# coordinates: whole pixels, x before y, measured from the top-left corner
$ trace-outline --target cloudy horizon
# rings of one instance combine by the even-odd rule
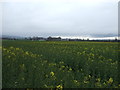
[[[118,35],[118,5],[117,1],[109,0],[110,1],[106,0],[102,1],[98,0],[100,2],[90,2],[87,0],[84,3],[82,0],[79,2],[73,2],[75,1],[69,2],[38,2],[40,3],[34,2],[4,2],[3,5],[3,29],[2,34],[5,35],[25,36],[79,36],[88,35],[88,36],[97,34],[106,35]]]

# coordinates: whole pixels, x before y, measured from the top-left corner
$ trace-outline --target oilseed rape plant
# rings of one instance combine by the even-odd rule
[[[43,42],[39,41],[20,41],[18,40],[14,41],[4,40],[3,45],[0,49],[2,49],[2,72],[3,76],[2,81],[3,88],[54,88],[58,90],[61,90],[65,88],[118,88],[120,87],[120,83],[118,79],[119,74],[118,70],[119,70],[118,66],[119,60],[118,54],[120,50],[120,49],[117,42],[83,42],[61,41],[47,41]]]

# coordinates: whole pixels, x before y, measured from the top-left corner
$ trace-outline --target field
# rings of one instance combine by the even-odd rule
[[[81,42],[55,41],[40,41],[9,41],[5,40],[3,41],[2,52],[2,68],[3,78],[2,85],[3,83],[3,88],[56,88],[60,89],[67,88],[118,88],[120,87],[120,83],[118,79],[118,61],[119,63],[118,53],[120,50],[120,48],[118,48],[118,43],[116,42]]]

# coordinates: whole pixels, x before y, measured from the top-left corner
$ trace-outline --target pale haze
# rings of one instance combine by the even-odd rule
[[[49,2],[45,1],[39,2],[5,2],[1,5],[3,5],[3,10],[2,15],[3,15],[2,19],[2,23],[3,29],[2,34],[5,35],[25,36],[44,36],[42,37],[51,36],[81,36],[85,35],[89,36],[94,34],[96,36],[100,34],[109,35],[107,34],[113,35],[117,35],[118,33],[118,1],[116,0],[95,0],[81,0],[77,2],[78,1],[71,0],[71,2],[63,2],[65,1],[57,2]]]

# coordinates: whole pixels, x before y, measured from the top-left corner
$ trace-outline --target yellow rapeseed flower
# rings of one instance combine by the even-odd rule
[[[72,68],[68,69],[71,71],[72,71]]]
[[[83,71],[83,69],[80,69],[80,71]]]
[[[80,82],[76,81],[78,80],[73,80],[74,84],[78,86],[80,85]]]
[[[79,81],[76,80],[72,80],[76,83]]]
[[[53,76],[54,76],[54,72],[50,72],[50,75]]]
[[[27,55],[29,55],[29,53],[27,52],[24,53]]]
[[[91,75],[87,76],[90,78],[91,78]]]
[[[101,79],[99,78],[96,79],[99,83]]]
[[[48,87],[46,84],[43,86]]]
[[[57,87],[56,85],[56,88],[62,90],[63,86],[62,88],[62,85],[58,85]]]
[[[84,81],[85,84],[89,83],[89,81]]]
[[[95,50],[93,49],[95,48],[91,48],[91,51]]]
[[[15,48],[11,46],[10,48],[12,49]]]
[[[103,84],[106,85],[105,81]]]
[[[62,61],[58,62],[61,64],[64,64],[64,62]]]
[[[3,48],[3,51],[8,50],[5,48]]]
[[[113,79],[111,78],[109,78],[108,83],[112,83],[113,81]]]
[[[16,50],[19,50],[19,48],[16,48]]]
[[[61,68],[65,68],[65,66],[61,66]]]

